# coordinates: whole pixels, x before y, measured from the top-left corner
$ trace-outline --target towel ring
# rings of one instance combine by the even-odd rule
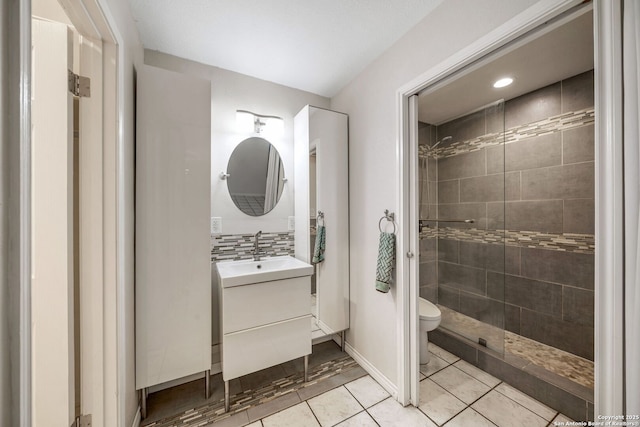
[[[316,226],[324,226],[324,214],[322,211],[318,211],[318,213],[316,219]]]
[[[387,210],[385,210],[385,215],[379,219],[379,230],[380,232],[384,232],[382,228],[382,221],[386,219],[387,221],[392,223],[393,227],[393,234],[396,234],[395,213],[391,213]]]

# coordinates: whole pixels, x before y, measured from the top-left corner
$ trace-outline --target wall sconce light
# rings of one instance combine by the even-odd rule
[[[275,136],[281,136],[284,132],[284,122],[282,117],[257,114],[247,110],[236,110],[236,121],[239,131],[243,133],[248,133],[265,134]]]

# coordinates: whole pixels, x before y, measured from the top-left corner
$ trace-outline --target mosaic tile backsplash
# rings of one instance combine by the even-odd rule
[[[214,262],[225,260],[236,260],[249,259],[253,257],[254,243],[254,234],[222,234],[222,235],[211,235],[211,261]],[[259,239],[259,248],[263,257],[274,256],[294,255],[294,232],[264,232]]]

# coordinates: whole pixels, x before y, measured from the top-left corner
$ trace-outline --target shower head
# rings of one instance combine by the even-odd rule
[[[440,143],[453,139],[452,138],[452,136],[445,136],[447,137],[443,137],[440,141],[438,141],[432,146],[428,148],[431,150],[435,149]]]

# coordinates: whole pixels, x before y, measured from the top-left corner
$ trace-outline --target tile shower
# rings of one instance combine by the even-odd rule
[[[594,124],[593,71],[588,71],[521,96],[436,126],[421,123],[419,154],[421,198],[420,215],[421,219],[475,219],[474,224],[426,221],[421,231],[420,295],[441,306],[443,313],[442,328],[475,343],[485,341],[489,349],[508,357],[515,356],[524,369],[536,377],[558,376],[556,385],[581,397],[570,404],[581,406],[573,412],[575,419],[584,419],[593,400],[594,312]],[[452,340],[436,332],[434,339]],[[535,369],[551,372],[537,375]],[[483,351],[475,344],[467,347]]]

